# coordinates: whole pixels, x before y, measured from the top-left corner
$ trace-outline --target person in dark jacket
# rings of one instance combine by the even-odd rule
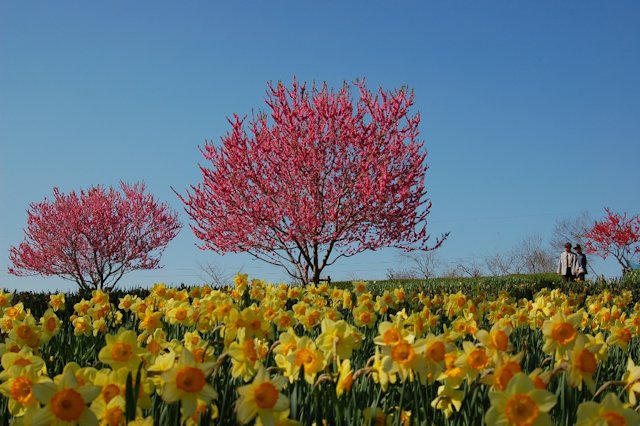
[[[575,263],[575,268],[574,266],[577,281],[584,281],[585,277],[587,273],[587,260],[586,255],[582,252],[582,248],[578,243],[574,248],[576,253],[575,258],[576,258]]]

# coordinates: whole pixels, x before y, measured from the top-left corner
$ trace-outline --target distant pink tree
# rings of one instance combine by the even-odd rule
[[[20,276],[30,275],[57,276],[76,282],[81,289],[88,290],[97,288],[111,290],[125,273],[133,270],[158,268],[161,255],[166,246],[177,234],[181,228],[176,213],[163,203],[158,203],[150,194],[146,193],[144,184],[127,185],[121,182],[122,193],[112,188],[106,189],[101,186],[65,194],[54,188],[54,199],[31,204],[28,213],[28,222],[24,241],[17,246],[9,248],[12,265],[8,272]]]
[[[627,213],[621,214],[612,212],[609,208],[605,208],[606,218],[600,221],[596,221],[592,228],[586,234],[587,242],[585,246],[588,253],[596,254],[605,259],[610,255],[614,257],[622,267],[624,273],[632,269],[632,262],[635,256],[640,255],[640,218],[638,215],[627,217]]]
[[[223,139],[219,149],[207,141],[202,152],[210,167],[200,166],[203,181],[181,197],[193,222],[192,230],[202,242],[200,247],[222,253],[247,252],[259,259],[284,268],[289,275],[306,283],[319,283],[323,269],[342,257],[352,256],[363,251],[389,246],[410,250],[429,250],[439,246],[446,235],[431,247],[427,247],[426,219],[432,204],[426,197],[424,181],[427,168],[423,143],[417,140],[420,116],[408,114],[415,97],[404,88],[393,92],[380,90],[373,95],[362,82],[357,82],[359,97],[354,103],[350,87],[345,83],[336,93],[325,86],[308,88],[294,80],[290,89],[280,83],[276,86],[269,85],[266,102],[270,113],[258,112],[245,127],[245,119],[235,115],[230,120],[231,130]]]

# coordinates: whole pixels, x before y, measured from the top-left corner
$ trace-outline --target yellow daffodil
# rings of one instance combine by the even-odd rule
[[[511,350],[511,345],[509,341],[509,337],[512,331],[511,327],[499,323],[495,323],[492,327],[490,331],[480,330],[476,333],[476,339],[487,348],[489,354],[494,357]]]
[[[92,333],[92,322],[91,317],[85,315],[76,317],[76,318],[72,320],[72,324],[74,328],[74,335],[79,336],[83,335],[86,336],[90,336]]]
[[[426,371],[425,354],[425,341],[421,340],[411,343],[405,340],[402,340],[391,347],[387,346],[382,348],[383,357],[382,362],[384,370],[391,375],[397,374],[403,381],[407,379],[412,380],[415,375],[423,375]]]
[[[593,379],[593,375],[598,367],[598,362],[596,354],[601,345],[590,345],[588,339],[583,335],[579,335],[576,339],[575,343],[568,356],[569,362],[569,366],[567,378],[569,385],[581,390],[583,381],[592,394],[595,393],[595,383]]]
[[[610,329],[610,335],[606,342],[609,347],[618,346],[624,351],[626,351],[631,340],[632,336],[631,332],[624,324],[620,322],[616,322]]]
[[[9,333],[9,337],[22,346],[28,346],[34,349],[40,346],[40,329],[37,325],[35,318],[30,314],[25,315],[23,319],[19,321],[14,321],[11,331]]]
[[[374,361],[372,367],[372,377],[375,383],[378,383],[385,392],[387,390],[390,383],[395,383],[397,379],[397,375],[394,373],[390,373],[385,369],[382,356],[380,352],[380,348],[376,346],[375,350]]]
[[[552,371],[545,371],[540,368],[536,368],[528,375],[534,384],[535,387],[539,389],[547,389],[547,387],[551,378]]]
[[[446,384],[438,387],[437,397],[430,403],[432,407],[443,412],[446,418],[449,418],[454,412],[460,411],[464,394],[463,390],[456,389]]]
[[[348,392],[350,391],[353,383],[353,371],[351,367],[351,363],[349,359],[346,359],[341,362],[338,379],[336,385],[336,394],[339,399],[345,391]]]
[[[488,425],[505,424],[503,425],[532,426],[551,425],[551,419],[548,413],[556,403],[556,396],[545,390],[537,389],[525,373],[518,373],[510,381],[505,391],[493,391],[489,392],[489,398],[492,405],[486,414],[485,420]]]
[[[64,293],[56,293],[58,294],[53,294],[49,296],[49,304],[53,310],[54,312],[58,312],[59,310],[63,310],[65,306],[65,302],[66,302]]]
[[[9,412],[14,416],[21,416],[28,409],[38,407],[38,403],[32,392],[34,385],[38,384],[51,382],[50,378],[42,375],[32,364],[27,366],[11,370],[7,380],[0,386],[0,392],[8,398],[8,404]]]
[[[403,341],[413,343],[415,337],[405,329],[403,325],[403,321],[400,319],[394,323],[386,321],[381,322],[378,326],[378,336],[374,337],[373,341],[377,345],[391,347]]]
[[[463,347],[463,353],[459,356],[455,362],[455,366],[459,368],[464,372],[466,379],[470,382],[474,381],[483,371],[492,365],[492,361],[485,347],[479,345],[475,345],[467,340],[462,343]]]
[[[352,311],[354,320],[354,324],[359,327],[363,327],[372,328],[375,324],[377,319],[377,315],[366,305],[359,305]]]
[[[232,360],[232,377],[236,378],[240,377],[246,382],[252,379],[258,369],[260,363],[259,350],[260,343],[256,344],[258,339],[250,337],[245,337],[245,329],[241,328],[237,335],[238,341],[230,344],[228,351],[227,351]]]
[[[289,399],[281,392],[287,382],[286,378],[281,376],[277,376],[270,378],[267,370],[261,367],[257,373],[252,383],[238,388],[239,399],[236,402],[235,407],[237,419],[240,424],[246,424],[258,416],[263,425],[274,425],[278,413],[283,412],[289,408]]]
[[[436,379],[441,382],[448,385],[453,388],[459,387],[464,380],[466,375],[466,371],[457,366],[457,361],[463,352],[457,350],[453,350],[445,354],[445,367],[443,371]]]
[[[44,343],[48,342],[52,337],[58,334],[60,330],[61,322],[59,318],[55,314],[53,309],[48,309],[43,315],[40,319],[41,338],[41,342]]]
[[[513,356],[503,355],[498,358],[495,364],[495,366],[492,372],[486,375],[482,381],[491,386],[491,389],[503,391],[505,390],[508,384],[514,375],[522,371],[520,364],[525,353],[520,353]]]
[[[334,355],[343,360],[351,358],[354,349],[359,348],[362,340],[361,334],[343,320],[336,321],[326,318],[321,321],[321,333],[316,340],[317,347],[325,353],[328,359]]]
[[[162,329],[163,325],[162,323],[163,313],[154,311],[148,310],[141,315],[141,319],[138,326],[139,330],[143,331],[148,334],[152,334],[158,329]]]
[[[124,426],[127,424],[125,414],[125,397],[118,395],[106,402],[102,399],[98,398],[92,403],[91,408],[101,425],[110,426]]]
[[[424,340],[424,356],[426,371],[429,377],[427,379],[431,381],[439,376],[444,371],[445,365],[445,357],[448,351],[452,350],[453,346],[445,340],[444,334],[436,336],[432,334],[428,334]]]
[[[255,308],[246,308],[240,313],[245,327],[247,337],[256,337],[262,339],[266,338],[271,332],[271,324],[266,320],[265,320],[261,311]]]
[[[174,301],[167,309],[166,313],[166,317],[169,323],[173,325],[180,324],[180,325],[189,326],[193,325],[193,315],[192,317],[194,311],[192,307],[188,302]]]
[[[1,357],[2,372],[0,372],[0,379],[4,380],[7,376],[19,374],[11,371],[13,370],[19,370],[26,366],[32,366],[34,371],[38,373],[46,373],[46,367],[43,359],[33,353],[32,349],[26,346],[21,348],[18,352],[7,352]]]
[[[137,370],[142,360],[141,356],[145,351],[140,347],[137,340],[137,336],[134,331],[121,328],[115,336],[110,334],[106,334],[106,344],[99,352],[98,357],[101,362],[108,365],[115,370],[124,367],[132,371]]]
[[[285,369],[286,375],[291,383],[298,379],[301,369],[304,371],[304,378],[308,383],[313,384],[316,376],[319,372],[325,368],[326,364],[324,353],[316,348],[315,342],[306,336],[304,336],[298,339],[296,348],[290,351],[286,357]]]
[[[97,397],[100,391],[98,387],[91,385],[79,385],[72,370],[65,367],[63,374],[54,382],[39,383],[34,385],[32,391],[37,400],[44,406],[33,415],[32,422],[33,426],[46,425],[57,425],[61,426],[70,424],[97,425],[98,421],[95,415],[87,405]]]
[[[543,351],[550,355],[557,354],[559,358],[564,358],[567,352],[573,345],[578,334],[578,329],[582,316],[582,312],[580,311],[566,317],[562,312],[556,313],[552,318],[544,322],[542,329],[545,340]]]
[[[2,312],[2,310],[10,305],[13,298],[13,293],[8,293],[3,290],[4,289],[0,289],[0,312]]]
[[[640,415],[632,409],[626,408],[614,393],[607,393],[600,403],[592,401],[583,402],[578,406],[577,413],[578,418],[574,426],[597,426],[614,425],[618,426],[631,425],[636,425],[640,424]]]
[[[184,349],[181,353],[178,362],[168,371],[162,374],[162,379],[164,383],[162,387],[161,394],[164,401],[168,403],[172,403],[179,400],[182,404],[182,411],[184,416],[190,416],[194,414],[197,407],[197,403],[198,399],[208,402],[217,397],[215,390],[206,382],[206,378],[210,376],[215,366],[215,363],[198,363],[194,358],[190,351]]]
[[[635,364],[631,357],[628,357],[627,368],[624,374],[622,379],[625,384],[625,388],[628,394],[629,403],[630,403],[632,407],[635,407],[638,401],[637,396],[640,395],[640,365]]]

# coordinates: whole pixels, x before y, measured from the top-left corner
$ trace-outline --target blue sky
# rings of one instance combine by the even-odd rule
[[[489,254],[513,248],[529,234],[548,238],[556,220],[589,211],[593,217],[602,216],[605,205],[616,211],[640,212],[638,193],[640,142],[640,3],[632,1],[334,2],[124,2],[32,2],[2,1],[0,11],[0,286],[24,289],[71,288],[71,284],[56,278],[19,278],[8,275],[8,248],[22,241],[28,203],[51,196],[53,185],[67,191],[97,184],[144,181],[152,193],[178,210],[185,225],[188,220],[171,188],[184,189],[200,180],[197,164],[202,161],[198,148],[206,139],[217,141],[228,129],[227,116],[264,108],[266,82],[284,80],[326,81],[333,86],[365,76],[369,85],[392,89],[406,84],[414,89],[430,168],[426,183],[433,206],[429,224],[434,237],[448,230],[452,234],[438,254],[443,262],[480,261]],[[164,269],[131,273],[123,278],[122,285],[146,285],[157,281],[197,283],[202,279],[198,263],[214,262],[231,275],[238,270],[272,281],[287,279],[281,271],[242,255],[219,256],[196,249],[194,235],[186,226],[162,256]],[[398,253],[391,249],[342,260],[326,272],[336,279],[383,279],[388,268],[398,268]],[[600,262],[598,272],[615,276],[619,269],[614,262]]]

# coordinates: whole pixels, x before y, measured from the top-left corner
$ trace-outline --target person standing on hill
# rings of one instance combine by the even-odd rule
[[[574,277],[576,261],[576,255],[571,251],[572,245],[568,241],[564,246],[566,250],[561,253],[558,266],[558,274],[562,276],[564,281],[573,281]]]
[[[583,253],[580,245],[576,243],[575,249],[576,253],[575,255],[576,259],[575,268],[575,272],[577,281],[584,281],[585,277],[587,273],[587,259],[585,254]]]

